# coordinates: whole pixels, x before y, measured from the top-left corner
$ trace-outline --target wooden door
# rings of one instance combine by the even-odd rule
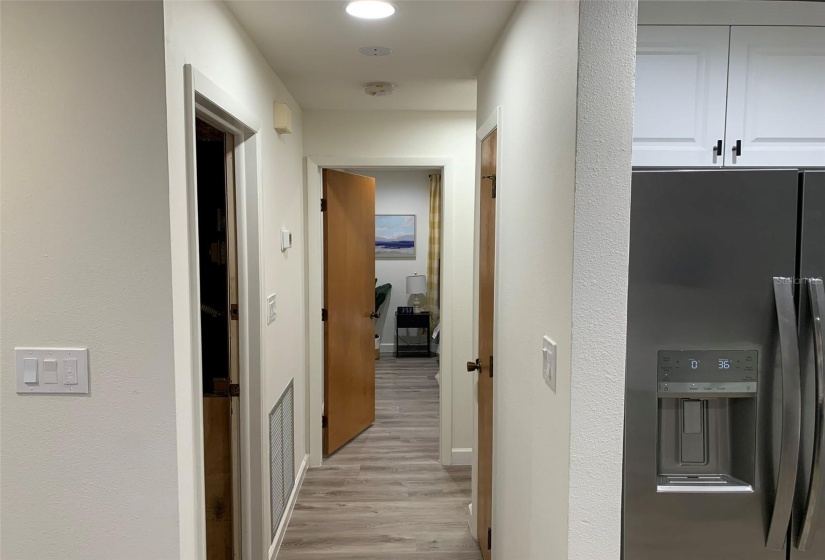
[[[374,321],[372,317],[375,307],[375,182],[373,178],[325,169],[323,174],[324,282],[324,407],[323,450],[326,455],[335,452],[373,423],[375,419]]]
[[[731,34],[725,165],[740,167],[802,167],[825,166],[825,27],[732,27]]]
[[[201,338],[203,381],[203,421],[206,518],[206,559],[211,560],[230,560],[241,557],[239,398],[234,388],[239,382],[239,352],[237,246],[234,164],[234,137],[198,119],[197,139],[199,276],[201,305]]]
[[[493,353],[494,317],[496,194],[497,130],[493,132],[482,141],[481,157],[480,220],[479,281],[478,305],[479,313],[478,347],[480,355],[474,364],[468,364],[468,369],[478,370],[478,498],[477,533],[482,555],[485,560],[490,560],[492,553],[492,503],[493,481],[493,424],[494,366]]]
[[[640,26],[638,30],[636,80],[632,164],[639,166],[721,167],[724,159],[718,144],[724,140],[728,61],[729,26],[721,26]]]

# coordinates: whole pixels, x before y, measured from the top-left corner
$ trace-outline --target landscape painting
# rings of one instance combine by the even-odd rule
[[[377,259],[396,258],[416,258],[416,242],[415,235],[416,219],[415,215],[377,215],[375,221],[376,226],[375,241],[375,255]]]

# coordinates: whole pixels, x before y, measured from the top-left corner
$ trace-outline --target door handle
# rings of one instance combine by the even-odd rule
[[[376,319],[380,318],[380,312],[374,311],[370,313],[370,318],[372,319]]]
[[[776,491],[776,497],[766,541],[766,549],[779,551],[784,549],[789,525],[793,508],[799,461],[801,430],[801,392],[799,350],[797,334],[797,323],[794,310],[793,289],[793,280],[789,278],[773,277],[779,337],[782,383],[782,432],[779,469]]]
[[[713,148],[712,150],[713,154],[713,163],[716,163],[717,158],[722,155],[723,145],[723,140],[719,139],[716,144]]]
[[[821,495],[823,482],[823,450],[825,450],[825,407],[825,342],[822,321],[825,316],[825,291],[822,280],[808,280],[810,309],[813,327],[814,341],[815,393],[816,398],[813,461],[810,483],[804,515],[796,546],[800,551],[805,552],[808,546],[819,506],[818,502]]]
[[[478,371],[480,374],[482,371],[482,365],[481,365],[479,360],[477,359],[473,362],[467,362],[467,371],[469,372]]]

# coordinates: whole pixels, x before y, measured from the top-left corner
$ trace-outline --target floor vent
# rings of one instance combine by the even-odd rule
[[[293,381],[291,381],[269,414],[270,444],[270,468],[271,536],[274,539],[284,513],[294,485],[294,394]]]

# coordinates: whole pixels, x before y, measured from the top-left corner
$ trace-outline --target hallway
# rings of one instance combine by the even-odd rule
[[[282,560],[330,559],[341,560],[432,559],[473,560],[482,558],[469,532],[467,507],[471,498],[471,471],[469,466],[443,467],[438,463],[438,385],[434,377],[438,370],[435,359],[397,359],[386,356],[376,362],[376,423],[333,456],[324,461],[323,466],[308,472],[278,558]]]

